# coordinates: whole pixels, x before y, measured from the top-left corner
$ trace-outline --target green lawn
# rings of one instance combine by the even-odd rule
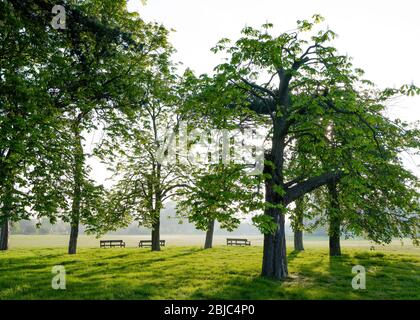
[[[393,252],[381,252],[350,248],[344,248],[344,256],[337,258],[329,258],[326,248],[310,248],[299,254],[289,252],[290,279],[280,282],[264,279],[259,276],[262,253],[262,248],[258,246],[248,247],[234,247],[218,246],[209,250],[203,250],[198,247],[173,246],[165,248],[160,252],[152,252],[148,249],[131,248],[99,249],[82,248],[76,256],[67,256],[65,248],[42,249],[38,248],[15,249],[0,253],[0,299],[420,299],[420,255],[418,249],[400,254]],[[51,288],[51,268],[56,265],[64,265],[67,273],[67,289],[58,291]],[[357,291],[352,289],[351,284],[352,275],[351,270],[354,265],[363,265],[367,271],[366,291]]]
[[[69,239],[69,235],[12,235],[10,238],[10,248],[14,249],[57,248],[63,248],[67,247]],[[162,234],[160,239],[165,239],[169,246],[204,246],[205,233],[200,235]],[[375,251],[389,253],[387,252],[399,253],[420,254],[420,247],[415,247],[410,239],[406,239],[402,242],[399,240],[394,240],[391,244],[383,246],[381,245],[375,245]],[[222,235],[215,235],[213,240],[214,246],[226,245],[226,237],[232,237],[247,238],[252,242],[252,246],[263,246],[263,235],[236,235],[232,236]],[[304,240],[304,244],[305,248],[311,249],[328,248],[328,237],[307,235],[305,233]],[[143,240],[150,239],[150,235],[107,235],[100,239],[120,239],[124,241],[128,247],[137,247],[139,240]],[[341,242],[343,248],[353,248],[363,250],[369,250],[373,242],[362,239],[342,239]],[[80,235],[78,239],[78,248],[99,248],[99,240],[94,236]],[[293,246],[293,237],[287,237],[287,245]]]

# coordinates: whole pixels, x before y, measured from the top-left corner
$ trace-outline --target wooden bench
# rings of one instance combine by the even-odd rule
[[[152,247],[152,240],[140,240],[139,244],[137,245],[140,247]],[[160,246],[165,246],[165,240],[160,240]]]
[[[243,246],[250,246],[251,244],[251,242],[246,239],[228,238],[227,239],[227,245],[230,246],[228,245],[234,246],[232,245]]]
[[[112,247],[124,247],[126,246],[124,241],[122,240],[100,240],[100,246],[101,248]]]

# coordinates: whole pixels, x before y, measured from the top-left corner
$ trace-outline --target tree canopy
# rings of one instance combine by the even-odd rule
[[[54,5],[50,0],[1,1],[0,64],[0,250],[7,250],[8,222],[34,217],[54,221],[60,219],[71,224],[69,254],[76,253],[79,226],[84,224],[88,231],[99,235],[126,225],[133,219],[152,230],[152,250],[160,250],[160,213],[167,199],[178,199],[177,213],[194,223],[198,229],[212,230],[215,220],[228,230],[232,230],[240,224],[239,214],[248,214],[264,235],[263,276],[281,279],[288,277],[285,231],[285,215],[290,214],[295,231],[302,230],[304,216],[329,226],[331,254],[340,254],[339,240],[341,234],[362,235],[378,243],[388,243],[395,237],[410,237],[417,243],[420,224],[419,179],[403,165],[402,152],[419,153],[420,133],[418,126],[391,119],[384,112],[390,99],[399,96],[420,94],[420,89],[413,84],[381,89],[365,78],[363,70],[354,66],[350,57],[339,52],[334,45],[335,33],[322,25],[323,17],[315,14],[310,20],[299,20],[295,29],[274,35],[272,24],[266,23],[260,29],[245,27],[236,43],[222,38],[211,51],[227,55],[226,60],[214,69],[214,74],[197,76],[187,68],[182,75],[171,57],[175,50],[168,41],[169,31],[161,24],[145,22],[137,14],[127,11],[126,0],[68,1],[63,5],[66,11],[66,28],[56,30],[51,24],[51,10]],[[252,161],[240,155],[229,162],[218,154],[212,163],[203,166],[192,163],[188,154],[196,143],[195,130],[202,129],[208,134],[212,128],[259,131],[265,135],[256,148],[252,149]],[[113,187],[107,189],[92,177],[88,160],[95,155],[115,174]],[[88,151],[86,138],[93,132],[100,132],[104,135],[92,152]],[[264,158],[262,172],[250,176],[249,168],[258,166],[255,155],[257,148]],[[181,124],[186,125],[185,150],[179,151]],[[174,161],[161,161],[170,154],[175,155]],[[244,144],[243,140],[232,138],[231,142]]]

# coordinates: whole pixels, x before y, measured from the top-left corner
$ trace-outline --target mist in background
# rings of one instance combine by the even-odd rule
[[[66,235],[70,234],[70,225],[62,221],[52,224],[45,218],[40,221],[34,220],[23,220],[12,224],[12,234],[19,235]],[[168,235],[204,235],[206,231],[197,230],[194,225],[190,223],[185,219],[182,220],[176,216],[175,209],[175,202],[169,202],[166,206],[161,215],[161,233]],[[229,232],[220,228],[219,223],[216,222],[214,235],[240,235],[244,236],[261,235],[261,232],[254,226],[247,222],[241,223],[239,227],[233,232]],[[150,235],[151,230],[143,227],[139,227],[137,222],[133,222],[128,227],[106,234],[109,235]],[[311,233],[312,235],[327,236],[325,229],[320,228]],[[289,221],[286,221],[286,235],[290,237],[293,233]],[[85,234],[85,229],[82,225],[80,229],[80,234]]]

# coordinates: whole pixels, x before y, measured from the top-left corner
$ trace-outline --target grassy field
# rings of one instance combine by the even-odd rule
[[[8,252],[0,252],[0,299],[420,299],[420,249],[397,244],[372,251],[354,246],[344,246],[344,256],[330,259],[326,246],[312,245],[307,241],[307,250],[297,254],[289,250],[288,254],[290,277],[287,281],[281,282],[264,279],[259,276],[261,264],[262,250],[261,246],[244,247],[230,247],[219,245],[209,250],[203,250],[198,246],[169,246],[158,252],[133,247],[109,249],[89,248],[89,238],[81,240],[82,247],[76,256],[67,256],[65,248],[54,248],[45,243],[52,239],[38,238],[32,239],[32,243],[44,241],[45,248],[25,247],[24,241],[13,236],[12,241],[13,248]],[[55,290],[51,289],[52,269],[56,264],[65,266],[67,275],[66,290]],[[351,284],[352,275],[351,270],[354,265],[363,265],[367,271],[366,290],[353,290]],[[96,246],[99,241],[95,239],[91,246]]]

